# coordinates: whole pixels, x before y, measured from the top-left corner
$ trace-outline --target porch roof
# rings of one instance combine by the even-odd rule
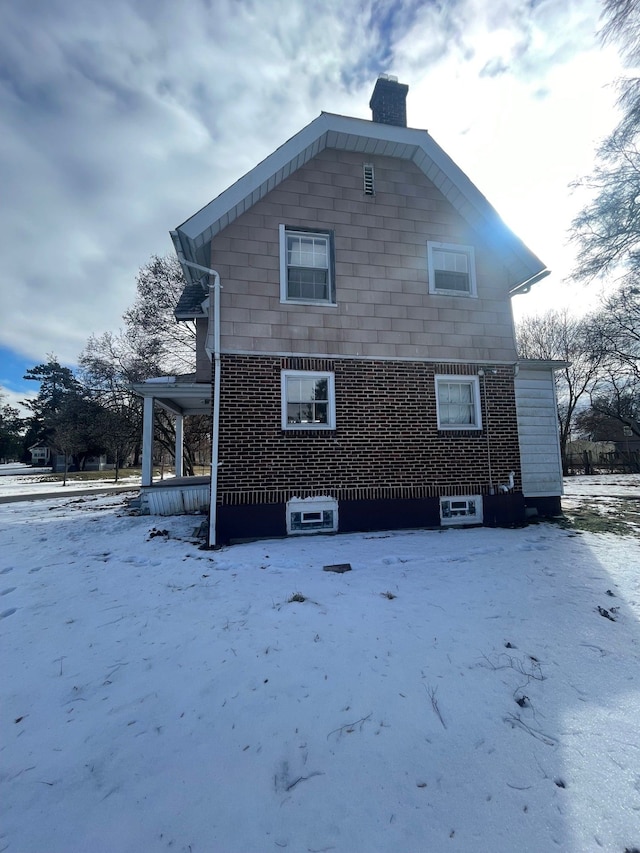
[[[131,386],[135,393],[144,398],[152,398],[157,405],[174,414],[181,415],[211,415],[211,383],[199,383],[193,381],[193,375],[182,376],[162,377],[149,379]]]

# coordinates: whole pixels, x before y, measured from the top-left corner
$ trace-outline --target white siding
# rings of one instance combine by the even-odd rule
[[[170,486],[165,488],[155,485],[149,488],[141,490],[143,514],[166,516],[194,513],[201,511],[207,511],[209,502],[210,489],[209,485],[186,485],[178,487]]]
[[[562,494],[562,472],[559,441],[556,399],[552,368],[539,367],[531,368],[521,364],[515,382],[516,404],[520,446],[523,492],[526,497],[537,497],[558,496]]]

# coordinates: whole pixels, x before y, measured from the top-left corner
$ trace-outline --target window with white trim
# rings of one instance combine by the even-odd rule
[[[280,258],[281,302],[335,304],[333,265],[332,236],[330,232],[299,230],[280,225]]]
[[[435,377],[438,429],[446,430],[482,430],[479,383],[478,376],[460,376],[440,375]]]
[[[473,246],[427,241],[429,292],[435,294],[441,294],[463,296],[477,296],[475,268],[475,258]]]
[[[302,430],[315,429],[328,430],[335,429],[335,403],[334,374],[327,372],[320,373],[305,371],[283,371],[281,379],[282,387],[282,430]]]

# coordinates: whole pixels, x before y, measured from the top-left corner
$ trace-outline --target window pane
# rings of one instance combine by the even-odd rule
[[[471,383],[456,382],[454,383],[438,382],[438,399],[440,420],[440,424],[463,425],[476,425],[476,416],[473,389]]]
[[[330,238],[326,235],[288,233],[286,237],[286,277],[286,299],[329,302],[331,298],[330,285]]]
[[[436,289],[445,290],[450,290],[460,292],[469,292],[470,288],[469,277],[468,273],[451,272],[449,271],[435,270],[435,285]]]
[[[291,530],[327,529],[331,530],[334,526],[333,510],[325,510],[317,513],[305,512],[291,512]]]
[[[310,372],[284,376],[284,409],[286,421],[286,425],[294,425],[298,424],[311,427],[318,426],[326,427],[330,426],[333,413],[332,403],[330,397],[332,385],[330,377],[324,374],[316,374]]]
[[[471,279],[469,265],[469,256],[467,252],[438,249],[434,249],[432,253],[434,276],[434,286],[436,290],[448,290],[456,292],[469,293],[471,289]]]
[[[291,267],[288,271],[288,298],[294,298],[326,301],[328,298],[328,271],[325,269],[308,269]]]
[[[289,266],[313,268],[328,268],[328,241],[326,237],[322,236],[305,236],[289,235],[287,239],[287,262]]]
[[[325,377],[320,379],[316,380],[315,384],[314,395],[314,399],[317,401],[328,401],[328,381]]]
[[[327,424],[328,420],[327,415],[328,407],[327,403],[316,403],[314,406],[314,416],[313,421],[314,423]]]
[[[435,269],[444,271],[466,273],[468,272],[468,257],[466,253],[462,252],[455,252],[439,250],[433,250],[433,261]]]

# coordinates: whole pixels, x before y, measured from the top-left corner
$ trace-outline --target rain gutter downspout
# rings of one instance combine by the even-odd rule
[[[220,293],[221,289],[220,276],[217,271],[186,260],[182,254],[178,253],[180,264],[198,270],[213,276],[214,283],[208,285],[208,328],[205,349],[214,366],[214,384],[212,430],[211,492],[210,503],[208,545],[213,548],[217,546],[217,495],[219,444],[220,399],[221,375],[220,343],[221,339],[220,312]]]

